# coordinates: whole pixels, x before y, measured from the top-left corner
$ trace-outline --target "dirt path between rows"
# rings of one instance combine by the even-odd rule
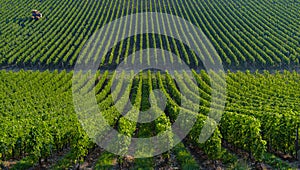
[[[224,67],[224,69],[227,73],[227,71],[234,72],[234,73],[239,71],[243,72],[250,71],[251,73],[255,73],[257,71],[260,73],[262,73],[267,70],[270,73],[274,73],[278,71],[280,72],[287,71],[291,71],[289,72],[295,71],[300,74],[300,66],[293,66],[289,67],[264,67],[266,68],[260,67],[261,68],[256,67],[236,68],[232,67],[230,68]],[[42,67],[37,66],[31,67],[9,66],[0,66],[0,70],[3,70],[17,72],[21,70],[28,71],[47,71],[47,70],[51,72],[56,71],[56,70],[60,72],[63,71],[72,72],[74,69],[74,67],[67,67],[63,68],[59,67]],[[102,69],[104,68],[98,70],[103,71],[108,71],[112,72],[116,69],[112,68],[110,69],[106,68]],[[193,68],[192,69],[199,73],[204,68],[197,68],[199,69]]]

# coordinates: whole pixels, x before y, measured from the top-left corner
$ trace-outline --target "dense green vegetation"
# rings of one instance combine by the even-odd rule
[[[142,169],[168,169],[173,166],[182,169],[215,169],[219,166],[234,169],[250,167],[260,169],[255,167],[264,164],[274,169],[291,169],[292,165],[283,159],[295,161],[299,145],[298,140],[300,121],[300,12],[300,3],[296,0],[196,0],[192,1],[174,0],[68,0],[61,1],[46,0],[0,0],[0,69],[0,144],[0,168],[26,169],[33,167],[44,169],[75,169],[79,166],[89,166],[95,169],[114,169],[121,168]],[[161,34],[140,34],[125,38],[110,49],[101,62],[93,84],[87,84],[90,77],[85,76],[78,82],[83,84],[74,89],[87,93],[94,88],[98,106],[109,125],[123,135],[138,138],[147,138],[171,129],[180,111],[196,119],[193,128],[185,138],[172,149],[159,155],[143,159],[119,156],[99,148],[87,134],[77,118],[82,115],[75,112],[72,90],[73,69],[77,61],[84,62],[80,57],[81,51],[91,60],[92,54],[101,52],[98,48],[83,49],[91,37],[105,48],[109,46],[103,42],[109,38],[111,32],[106,32],[104,37],[91,36],[105,25],[121,17],[142,12],[154,12],[171,14],[183,18],[203,31],[215,49],[215,53],[208,53],[210,46],[201,50],[201,54],[197,54],[184,43],[165,34],[172,25],[172,20],[166,19],[158,26],[163,28]],[[132,70],[121,72],[118,84],[111,90],[114,82],[115,68],[123,61],[134,64],[145,64],[149,66],[151,62],[163,64],[175,64],[182,59],[192,70],[195,81],[191,81],[187,72],[177,69],[172,77],[167,70],[145,70],[134,76],[134,79],[128,79],[129,75],[134,74]],[[153,107],[151,111],[160,116],[151,123],[138,123],[123,116],[114,105],[122,106],[127,100],[128,95],[134,107],[143,111]],[[201,59],[212,62],[213,56],[224,65],[226,73],[214,72],[210,77]],[[171,52],[175,55],[168,57],[156,54],[152,57],[148,52],[135,56],[130,62],[127,57],[137,51],[156,47]],[[123,28],[129,27],[130,31],[137,32],[137,23],[130,21],[122,25],[115,24],[113,28],[122,38],[126,34]],[[198,140],[206,119],[211,127],[216,127],[209,139],[203,143]],[[156,106],[161,102],[154,98],[150,92],[159,88],[167,100],[165,110]],[[172,31],[180,33],[185,37],[192,37],[193,42],[202,36],[192,34],[181,24]],[[220,90],[226,84],[226,94],[217,91],[218,100],[212,101],[212,80]],[[36,20],[31,19],[31,9],[37,9],[43,13],[43,18]],[[175,135],[170,133],[164,141],[173,144]],[[220,122],[216,122],[209,112],[222,115]],[[125,111],[131,115],[141,116],[137,110],[131,109]],[[123,140],[124,152],[129,148],[131,140]],[[142,155],[152,155],[154,150],[140,151]],[[179,128],[185,128],[186,124],[183,119]],[[224,111],[222,105],[222,98],[226,99]],[[182,101],[188,101],[189,105],[181,106]],[[143,144],[138,144],[137,148],[144,148]],[[151,19],[151,24],[159,22]],[[224,74],[227,80],[221,79]],[[181,96],[182,92],[189,95]],[[118,100],[114,103],[115,95]]]
[[[147,137],[165,130],[171,125],[180,109],[189,114],[197,114],[197,121],[191,132],[185,140],[193,146],[202,150],[212,159],[222,159],[223,149],[222,143],[226,141],[235,147],[250,153],[250,157],[258,161],[266,160],[264,154],[282,152],[295,156],[295,130],[300,124],[299,116],[300,112],[299,102],[300,90],[298,84],[300,80],[300,75],[295,72],[287,72],[271,74],[267,72],[261,73],[238,72],[236,73],[228,72],[226,78],[228,88],[225,112],[219,125],[211,137],[203,144],[198,143],[198,138],[205,119],[209,110],[210,92],[210,85],[207,81],[208,75],[203,71],[199,73],[194,72],[197,83],[185,82],[184,75],[177,74],[176,83],[181,83],[186,86],[186,90],[198,87],[200,96],[189,96],[186,100],[193,100],[197,97],[202,99],[198,113],[192,111],[188,108],[179,107],[178,91],[173,78],[168,74],[163,74],[149,71],[144,74],[137,74],[127,88],[131,94],[134,105],[141,107],[149,107],[149,103],[141,103],[142,99],[149,95],[151,89],[162,89],[167,99],[167,105],[164,111],[157,108],[157,112],[165,112],[160,117],[151,123],[138,124],[122,117],[113,105],[110,89],[112,84],[112,74],[107,71],[103,73],[97,72],[98,80],[95,88],[99,107],[112,127],[117,127],[119,132],[130,136],[135,134],[139,137]],[[1,114],[0,125],[1,131],[0,140],[1,160],[7,160],[11,158],[29,156],[36,161],[46,158],[60,151],[65,147],[70,147],[73,161],[83,161],[84,156],[95,146],[80,126],[72,103],[71,84],[72,73],[53,71],[55,72],[23,71],[16,72],[0,71]],[[198,166],[191,160],[186,159],[193,156],[180,144],[172,151],[182,166]],[[145,165],[145,161],[137,159],[134,166],[140,166]],[[169,153],[164,157],[168,158]],[[100,164],[96,166],[106,166]],[[102,162],[107,160],[98,160]]]
[[[0,0],[0,65],[4,67],[8,66],[48,68],[72,68],[82,48],[92,34],[106,24],[122,16],[143,12],[159,12],[171,14],[181,17],[192,23],[203,31],[215,47],[221,58],[225,67],[241,69],[252,68],[283,68],[290,69],[298,67],[300,58],[299,37],[299,15],[300,3],[290,0],[286,1],[280,0],[267,1],[263,0],[239,1],[205,1],[161,0],[139,1],[108,0],[66,1],[43,0],[39,1],[25,0]],[[139,35],[126,39],[113,48],[107,55],[103,65],[109,68],[119,63],[134,51],[151,47],[166,49],[173,52],[193,68],[201,67],[201,60],[184,44],[164,35],[148,35]],[[45,17],[37,21],[31,20],[31,9],[39,9]],[[119,36],[123,35],[122,29],[117,26]],[[180,32],[186,32],[181,28],[175,28]],[[169,20],[163,25],[168,26]]]

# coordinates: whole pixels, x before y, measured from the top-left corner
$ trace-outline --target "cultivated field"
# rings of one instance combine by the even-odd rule
[[[61,1],[43,0],[39,1],[27,0],[22,1],[14,0],[1,0],[1,19],[0,65],[4,66],[50,68],[71,68],[75,65],[76,59],[85,43],[94,32],[106,24],[122,16],[144,12],[159,12],[171,14],[181,17],[191,22],[202,30],[210,40],[218,52],[223,62],[226,67],[244,69],[253,67],[258,68],[287,68],[291,69],[299,66],[300,51],[299,42],[299,16],[300,4],[296,1],[253,1],[193,1],[173,0],[130,1],[116,0]],[[201,65],[199,60],[183,44],[163,35],[151,35],[145,36],[136,36],[123,41],[113,48],[105,61],[109,64],[117,64],[134,50],[155,47],[170,50],[185,60],[190,65],[196,67]],[[31,9],[38,9],[43,12],[44,17],[39,22],[32,22],[30,13]],[[179,27],[177,31],[184,31]],[[115,27],[121,32],[121,28]]]
[[[131,0],[67,0],[63,1],[45,0],[0,0],[0,163],[0,169],[297,169],[299,163],[300,149],[298,141],[300,120],[300,2],[292,0],[251,0],[247,1],[233,0],[151,0],[147,1]],[[122,156],[109,152],[97,145],[85,129],[104,126],[96,117],[90,118],[93,123],[83,126],[81,120],[84,116],[76,110],[74,94],[77,90],[85,94],[93,92],[99,109],[111,128],[123,135],[134,138],[150,138],[170,129],[181,113],[195,118],[194,124],[186,137],[174,147],[163,153],[149,158],[135,158],[130,155]],[[172,20],[166,19],[159,26],[163,28],[161,33],[138,34],[124,39],[113,46],[102,59],[95,77],[87,76],[88,69],[78,73],[74,70],[76,62],[85,63],[93,60],[92,55],[100,53],[100,48],[84,49],[91,39],[100,43],[102,48],[109,48],[106,42],[111,32],[107,32],[104,37],[92,37],[102,27],[120,17],[144,12],[155,12],[176,15],[193,24],[205,34],[211,43],[208,48],[215,48],[215,54],[204,48],[199,55],[186,44],[165,34],[172,25]],[[176,70],[171,74],[166,70],[148,69],[141,71],[130,80],[133,70],[114,71],[123,62],[150,66],[152,62],[164,65],[175,65],[179,61],[183,61],[192,71]],[[131,104],[140,111],[150,110],[159,116],[151,122],[143,123],[132,121],[119,112],[115,100],[121,105],[127,103],[128,97]],[[124,28],[128,27],[134,32],[138,32],[136,25],[141,24],[130,20],[123,25],[114,24],[113,29],[121,38],[125,35]],[[156,48],[172,52],[175,56],[151,55],[146,51],[127,60],[132,53],[150,48]],[[203,58],[211,64],[215,58],[223,65],[225,72],[221,70],[209,72],[203,64]],[[199,141],[199,136],[207,120],[212,128],[211,136],[203,143]],[[166,100],[165,108],[158,107],[162,101],[151,92],[159,88]],[[37,20],[31,19],[31,12],[35,8],[43,13],[43,17]],[[174,30],[186,37],[190,36],[182,24]],[[172,145],[177,137],[175,133],[169,133],[165,141]],[[124,111],[135,114],[139,117],[148,117],[132,108]],[[123,150],[129,150],[131,141],[120,141]],[[190,122],[182,120],[179,127],[184,128]],[[154,150],[145,150],[139,154],[153,154]],[[201,38],[196,34],[192,42]],[[210,114],[221,115],[220,120]],[[214,89],[226,89],[225,93],[218,91]],[[79,58],[82,53],[89,58]],[[79,80],[73,78],[77,76],[83,76]],[[114,79],[117,74],[118,80]]]

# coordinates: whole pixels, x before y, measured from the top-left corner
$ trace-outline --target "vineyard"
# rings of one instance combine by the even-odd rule
[[[219,169],[299,169],[300,149],[299,137],[300,117],[300,12],[300,3],[296,0],[200,0],[191,1],[177,0],[67,0],[63,1],[45,0],[0,0],[0,165],[0,169]],[[123,151],[129,151],[132,144],[131,138],[148,138],[159,135],[166,131],[175,131],[172,127],[183,112],[187,119],[182,120],[177,124],[179,129],[187,129],[192,121],[191,130],[178,144],[176,133],[167,133],[162,142],[175,146],[166,151],[153,157],[155,150],[145,150],[142,143],[137,143],[138,155],[144,155],[148,158],[137,158],[130,155],[122,156],[115,154],[96,144],[94,138],[105,141],[111,137],[91,136],[89,130],[100,134],[108,131],[96,113],[87,116],[82,109],[90,106],[76,101],[76,91],[88,98],[90,94],[95,95],[95,102],[109,126],[121,135],[129,137],[119,141],[111,141],[111,146],[116,142],[123,146],[112,146]],[[165,13],[180,17],[191,23],[203,32],[209,41],[205,42],[202,35],[193,35],[185,24],[180,23],[172,30],[172,34],[180,34],[185,40],[190,39],[194,44],[201,40],[200,54],[187,43],[166,35],[169,28],[174,27],[175,19],[159,20],[158,14],[154,14],[150,21],[143,22],[143,16],[149,17],[150,12]],[[111,30],[107,30],[101,35],[95,35],[99,29],[122,17],[140,13],[138,20],[127,18],[123,25],[113,24]],[[98,66],[95,76],[90,76],[91,70],[76,70],[77,63]],[[160,33],[138,34],[144,28],[159,23]],[[169,67],[164,70],[150,69],[141,70],[136,74],[133,70],[145,66],[150,67],[152,63]],[[131,70],[115,71],[124,62],[129,65],[141,65]],[[209,70],[204,66],[217,64],[221,62],[225,70]],[[169,56],[162,53],[151,54],[148,49],[161,49],[175,54]],[[185,64],[192,70],[167,70],[174,68],[176,63]],[[34,8],[44,14],[38,20],[32,19],[31,12]],[[201,142],[202,129],[207,129],[206,133],[210,134],[206,141]],[[107,50],[99,65],[97,55],[101,54],[101,49]],[[121,41],[115,44],[111,36],[114,32]],[[149,119],[154,117],[154,121],[142,123],[134,120]],[[126,28],[135,35],[126,38]],[[92,47],[96,41],[100,48]],[[159,89],[161,94],[152,92]],[[124,106],[131,104],[131,109]]]
[[[184,81],[184,77],[177,77],[177,82],[185,86],[187,91],[195,88],[200,91],[200,96],[191,96],[187,100],[194,100],[201,97],[201,103],[197,112],[193,112],[191,108],[181,108],[179,103],[178,90],[173,79],[169,74],[147,71],[136,76],[125,89],[129,89],[132,97],[131,101],[142,109],[149,108],[149,102],[145,102],[142,98],[148,98],[150,89],[161,88],[167,98],[167,105],[165,110],[155,110],[164,113],[152,123],[138,124],[122,118],[113,105],[111,87],[113,73],[106,72],[97,74],[99,80],[95,87],[97,102],[111,126],[116,128],[119,132],[130,136],[147,137],[164,130],[169,127],[178,113],[178,108],[188,113],[197,115],[197,120],[192,130],[184,141],[168,152],[153,158],[137,159],[127,165],[132,167],[157,166],[158,159],[173,159],[182,168],[190,166],[194,167],[205,166],[197,163],[204,154],[212,160],[231,161],[223,155],[230,155],[233,160],[240,156],[246,156],[239,152],[239,148],[249,154],[245,158],[268,163],[275,168],[290,167],[287,163],[280,160],[280,153],[296,155],[295,142],[296,138],[295,131],[300,122],[299,116],[300,108],[299,101],[300,97],[299,76],[296,72],[288,72],[272,74],[266,72],[262,74],[258,73],[253,74],[240,72],[236,73],[227,72],[228,93],[225,111],[220,124],[214,132],[210,139],[203,144],[197,142],[200,131],[209,109],[210,97],[210,88],[207,75],[204,71],[200,73],[192,72],[197,79],[197,84]],[[68,148],[66,155],[72,155],[68,157],[63,157],[62,160],[67,161],[69,166],[76,161],[86,161],[85,159],[96,147],[83,130],[77,118],[72,101],[71,81],[72,73],[54,71],[50,72],[28,71],[13,72],[1,71],[1,119],[1,158],[5,160],[12,158],[22,158],[15,166],[31,166],[40,161],[41,163]],[[93,168],[104,166],[103,160],[111,167],[121,166],[122,159],[105,151],[101,151]],[[191,150],[202,150],[204,153],[195,153]],[[53,167],[63,166],[56,162]],[[279,158],[274,159],[271,155],[277,155]],[[117,89],[113,93],[121,93]],[[123,100],[120,95],[119,100]],[[122,77],[127,76],[123,73]]]
[[[72,68],[82,48],[92,34],[106,24],[122,16],[144,12],[156,12],[172,14],[183,18],[192,23],[204,32],[218,52],[225,68],[246,69],[256,68],[289,69],[299,68],[300,50],[299,15],[300,3],[296,1],[201,1],[190,1],[186,2],[182,0],[120,1],[99,0],[79,1],[54,1],[48,0],[38,1],[26,0],[22,1],[14,0],[1,0],[0,39],[0,63],[1,67],[48,68]],[[159,48],[168,50],[183,58],[186,63],[195,68],[201,67],[201,60],[190,51],[184,44],[164,35],[148,34],[143,36],[139,35],[125,39],[111,49],[102,64],[109,68],[119,63],[134,50],[149,48]],[[32,8],[41,10],[45,17],[36,23],[28,15]],[[122,35],[120,26],[115,28]],[[184,32],[180,26],[177,31]],[[128,22],[129,25],[135,24]],[[168,22],[163,25],[168,25]]]

